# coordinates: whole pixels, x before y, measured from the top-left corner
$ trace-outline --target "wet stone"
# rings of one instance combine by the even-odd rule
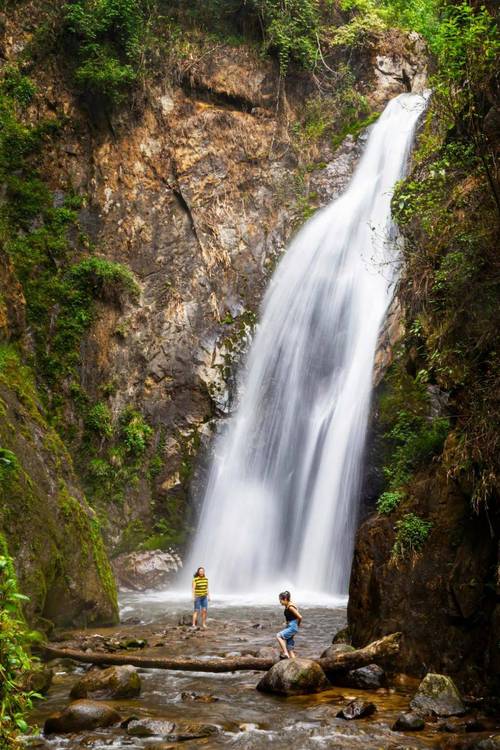
[[[218,733],[218,727],[206,724],[175,723],[167,720],[159,719],[149,719],[132,720],[128,725],[127,730],[129,736],[145,738],[150,737],[160,737],[171,742],[177,742],[191,740],[201,739]]]
[[[314,693],[327,689],[330,685],[322,669],[317,662],[307,659],[298,658],[294,659],[286,659],[274,664],[258,683],[257,690],[263,692],[284,695],[300,695]]]
[[[424,729],[425,725],[424,720],[420,717],[413,713],[410,712],[401,714],[393,725],[392,728],[393,731],[419,731]]]
[[[473,745],[473,750],[500,750],[500,734],[498,734],[482,740],[477,743]]]
[[[186,702],[194,701],[204,703],[209,703],[218,702],[219,698],[210,694],[201,694],[194,692],[181,692],[181,701]]]
[[[82,731],[111,726],[120,722],[121,718],[119,713],[113,708],[105,703],[86,700],[79,700],[72,703],[61,712],[54,713],[45,720],[44,731],[45,734],[62,734]]]
[[[438,674],[428,673],[424,678],[420,684],[416,694],[410,703],[410,707],[417,712],[423,715],[433,715],[445,717],[465,714],[465,709],[462,700],[453,680],[449,676]]]
[[[357,719],[372,715],[376,711],[376,707],[374,703],[365,701],[358,699],[356,699],[350,702],[337,713],[337,718],[342,718],[348,720]]]
[[[70,693],[70,697],[75,698],[85,698],[89,695],[117,699],[123,699],[138,696],[141,690],[141,681],[136,669],[133,666],[125,665],[123,666],[115,666],[104,669],[92,669],[85,676],[78,680],[72,688]]]
[[[345,679],[345,684],[350,687],[365,689],[377,689],[386,685],[386,676],[384,670],[379,666],[375,664],[371,664],[348,672]]]

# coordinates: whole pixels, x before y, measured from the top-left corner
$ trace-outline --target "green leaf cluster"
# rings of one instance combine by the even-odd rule
[[[8,553],[4,538],[0,533],[0,747],[17,747],[19,734],[29,730],[24,716],[31,708],[33,698],[39,696],[23,687],[23,677],[30,668],[32,662],[29,652],[30,634],[26,626],[22,613],[22,603],[28,598],[19,593],[13,563]]]
[[[396,530],[396,535],[392,551],[392,555],[393,559],[404,558],[421,551],[432,529],[432,522],[427,521],[412,513],[408,513],[403,516],[403,518],[397,521],[395,526]]]

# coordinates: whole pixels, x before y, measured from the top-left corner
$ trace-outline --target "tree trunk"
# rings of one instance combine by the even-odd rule
[[[92,652],[88,653],[69,649],[56,648],[50,645],[42,645],[46,658],[70,658],[77,661],[99,665],[130,665],[146,668],[219,673],[249,670],[254,671],[268,671],[275,663],[272,659],[247,656],[236,657],[188,658],[155,657],[130,653],[114,654]],[[329,658],[315,660],[328,673],[350,670],[385,659],[398,653],[400,634],[396,633],[385,637],[368,645],[367,647],[350,652],[340,653]]]

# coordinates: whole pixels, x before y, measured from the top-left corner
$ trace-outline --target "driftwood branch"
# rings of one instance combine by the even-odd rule
[[[131,653],[115,654],[88,652],[59,648],[47,644],[42,647],[47,658],[69,658],[76,661],[100,665],[130,665],[146,668],[217,673],[241,671],[268,671],[275,663],[273,659],[248,656],[234,657],[186,658],[153,657]],[[349,652],[343,652],[330,657],[316,660],[327,673],[346,671],[385,659],[398,653],[400,634],[392,634],[370,644],[364,648]]]

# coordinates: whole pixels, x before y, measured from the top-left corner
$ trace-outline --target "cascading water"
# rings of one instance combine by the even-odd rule
[[[379,330],[391,299],[396,273],[395,231],[391,221],[390,202],[395,183],[403,176],[418,119],[425,106],[424,97],[404,93],[391,101],[371,131],[364,154],[345,193],[309,220],[292,242],[274,274],[263,302],[261,319],[248,359],[240,406],[215,445],[215,453],[188,568],[205,565],[215,591],[250,593],[289,582],[303,590],[341,595],[346,593],[351,561],[372,382],[373,363]]]

